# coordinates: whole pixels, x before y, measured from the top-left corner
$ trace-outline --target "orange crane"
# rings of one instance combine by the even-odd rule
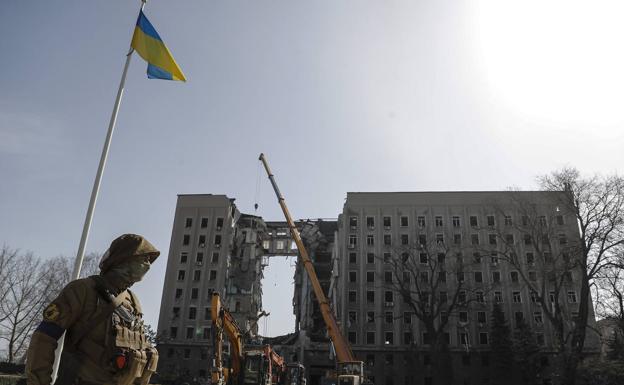
[[[353,355],[350,345],[340,332],[337,322],[334,316],[327,298],[324,293],[317,276],[313,264],[303,243],[299,232],[294,223],[281,193],[272,174],[264,154],[260,154],[259,159],[263,164],[276,195],[280,206],[286,219],[291,235],[297,246],[299,253],[300,259],[309,277],[323,317],[328,333],[333,344],[336,355],[336,365],[338,381],[339,385],[360,385],[364,383],[363,365],[363,361],[357,361]]]

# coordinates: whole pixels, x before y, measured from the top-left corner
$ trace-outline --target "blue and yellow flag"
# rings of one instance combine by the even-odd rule
[[[141,9],[136,25],[131,44],[131,46],[142,58],[148,62],[147,74],[149,79],[162,79],[169,80],[186,81],[186,79],[170,52]]]

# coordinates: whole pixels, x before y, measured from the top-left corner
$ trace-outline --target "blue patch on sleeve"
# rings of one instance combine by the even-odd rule
[[[58,340],[62,335],[65,330],[63,328],[56,324],[51,322],[46,321],[42,321],[39,325],[36,330],[45,334],[51,337],[56,340]]]

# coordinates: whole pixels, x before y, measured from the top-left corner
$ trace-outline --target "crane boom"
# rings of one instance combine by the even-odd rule
[[[277,197],[280,206],[286,219],[291,235],[297,246],[302,263],[309,277],[330,337],[336,353],[337,361],[342,362],[351,362],[355,360],[349,344],[342,335],[338,327],[337,322],[331,310],[328,300],[323,291],[311,260],[303,243],[299,232],[295,226],[284,199],[277,185],[264,155],[260,154],[259,160],[262,162]]]

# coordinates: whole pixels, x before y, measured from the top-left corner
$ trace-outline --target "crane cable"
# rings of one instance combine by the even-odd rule
[[[259,201],[260,189],[260,180],[261,182],[260,173],[260,161],[258,161],[256,171],[256,182],[254,200],[254,213],[257,214],[257,211],[259,206],[258,201]]]

